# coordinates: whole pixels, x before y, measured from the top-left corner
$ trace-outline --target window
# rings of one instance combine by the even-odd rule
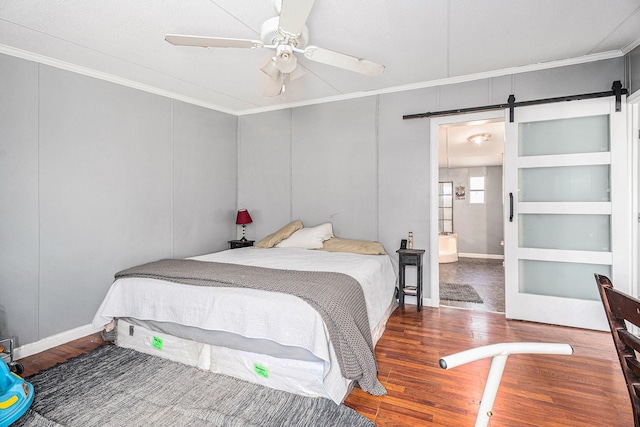
[[[469,200],[471,204],[485,204],[485,176],[479,177],[470,177],[469,188]]]
[[[439,232],[442,233],[453,233],[453,181],[448,182],[439,182]]]

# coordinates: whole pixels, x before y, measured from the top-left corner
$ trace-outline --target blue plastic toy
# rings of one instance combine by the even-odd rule
[[[33,386],[18,375],[10,370],[8,366],[4,361],[0,360],[0,427],[4,427],[8,426],[20,418],[28,409],[32,403],[34,398],[34,391]]]

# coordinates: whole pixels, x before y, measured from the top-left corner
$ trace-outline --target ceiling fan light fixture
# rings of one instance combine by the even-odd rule
[[[297,64],[297,59],[293,52],[293,48],[289,45],[278,45],[276,53],[276,66],[280,72],[285,73],[290,73],[296,68]]]
[[[261,71],[265,74],[275,79],[279,77],[280,72],[278,68],[277,69],[276,61],[275,57],[272,57],[267,63],[266,65],[261,68]]]
[[[292,72],[288,74],[288,79],[289,81],[293,81],[305,75],[305,71],[301,68],[303,67],[296,67]]]
[[[492,136],[491,134],[487,133],[484,133],[480,134],[476,134],[472,135],[467,138],[468,141],[475,144],[480,145],[483,143],[488,141]]]

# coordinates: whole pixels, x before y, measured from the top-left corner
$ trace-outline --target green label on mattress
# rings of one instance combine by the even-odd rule
[[[163,346],[163,339],[154,336],[152,342],[152,347],[153,347],[159,350],[162,350]]]
[[[254,371],[256,374],[265,378],[267,378],[269,377],[268,368],[257,363],[254,363]]]

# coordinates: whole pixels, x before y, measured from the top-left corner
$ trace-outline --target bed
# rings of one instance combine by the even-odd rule
[[[340,404],[353,386],[354,379],[345,374],[342,350],[335,337],[335,327],[328,327],[325,318],[308,302],[298,296],[266,290],[224,286],[215,287],[190,285],[151,277],[120,277],[112,284],[93,321],[94,326],[112,325],[117,320],[116,344],[274,388],[308,396],[328,398]],[[268,249],[249,247],[219,252],[188,259],[190,263],[230,266],[260,273],[268,270],[298,272],[332,272],[348,276],[360,284],[366,308],[366,320],[371,343],[375,347],[395,306],[395,290],[396,276],[389,255],[368,255],[291,247],[272,247]],[[382,394],[379,389],[367,390],[359,379],[360,386],[373,394]]]

